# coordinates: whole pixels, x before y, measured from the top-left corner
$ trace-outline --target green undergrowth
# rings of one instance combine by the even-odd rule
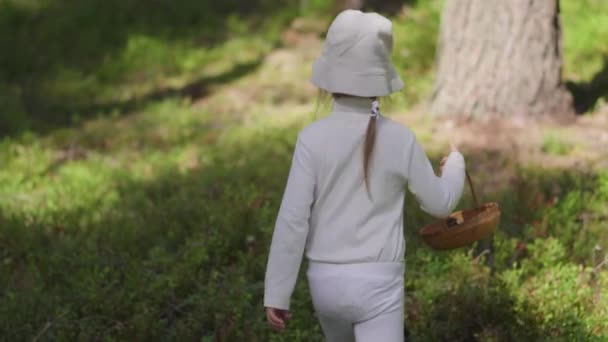
[[[549,132],[543,136],[542,144],[541,145],[541,149],[544,153],[556,155],[567,155],[572,151],[573,147],[570,143],[561,138],[560,135],[554,132]]]
[[[606,68],[605,59],[608,58],[608,42],[599,38],[608,35],[608,26],[604,24],[608,21],[608,3],[602,0],[566,1],[560,1],[561,9],[561,17],[563,25],[563,33],[564,37],[563,44],[565,59],[565,78],[577,81],[589,81],[597,74]]]
[[[216,2],[182,1],[177,5],[170,1],[103,1],[99,0],[80,2],[57,0],[36,2],[25,0],[7,0],[0,2],[0,50],[5,51],[0,56],[0,103],[3,107],[1,133],[15,135],[25,130],[43,131],[75,124],[98,116],[125,115],[144,106],[150,101],[179,96],[197,99],[206,96],[213,87],[239,78],[255,70],[265,55],[278,44],[281,31],[299,12],[295,5],[283,6],[279,0],[257,0],[244,2],[232,0]]]
[[[320,340],[321,332],[312,310],[304,278],[299,284],[293,299],[294,317],[285,335],[272,334],[264,322],[261,310],[265,263],[274,220],[285,183],[295,135],[302,123],[260,124],[250,126],[219,119],[203,109],[194,109],[189,102],[170,100],[145,107],[145,114],[93,123],[79,130],[67,129],[43,140],[32,137],[18,141],[5,139],[0,147],[3,168],[0,172],[0,233],[1,335],[11,340],[29,339],[40,333],[48,340],[196,340],[301,341]],[[519,170],[513,187],[485,195],[502,203],[501,229],[494,236],[494,273],[469,249],[440,254],[429,249],[415,236],[415,230],[432,221],[410,197],[406,206],[407,251],[407,324],[413,340],[495,341],[510,340],[593,340],[593,336],[608,338],[605,288],[608,284],[607,270],[601,265],[608,240],[604,227],[608,197],[608,174],[586,174],[529,168]],[[467,195],[461,206],[469,206],[472,200]]]
[[[475,249],[438,254],[416,244],[410,248],[406,278],[409,296],[408,321],[418,340],[491,341],[556,341],[602,341],[608,338],[608,325],[603,321],[608,312],[605,308],[608,273],[605,264],[608,239],[605,228],[608,174],[597,176],[537,169],[521,169],[512,187],[492,196],[501,206],[501,227],[493,236],[493,249],[491,267],[485,262],[488,256]]]

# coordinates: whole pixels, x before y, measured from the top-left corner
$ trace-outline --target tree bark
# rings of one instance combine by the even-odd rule
[[[572,99],[561,80],[562,64],[561,27],[558,0],[446,0],[443,10],[437,56],[437,72],[431,104],[431,111],[438,114],[471,117],[494,115],[502,116],[523,115],[532,116],[574,114]]]

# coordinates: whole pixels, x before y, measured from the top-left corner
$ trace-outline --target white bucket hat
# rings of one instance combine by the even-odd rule
[[[391,61],[391,57],[393,46],[392,23],[386,18],[376,13],[366,13],[356,10],[345,10],[336,17],[329,28],[322,54],[313,64],[311,81],[314,85],[331,93],[337,93],[363,97],[375,97],[388,95],[403,88],[403,82],[398,75]]]

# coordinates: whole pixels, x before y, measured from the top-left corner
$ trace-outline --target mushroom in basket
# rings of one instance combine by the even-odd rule
[[[475,205],[475,208],[454,212],[444,219],[439,220],[421,229],[418,233],[428,245],[437,250],[448,250],[466,246],[476,241],[487,238],[496,228],[500,219],[500,209],[498,203],[490,202],[479,205],[468,170],[466,174]]]

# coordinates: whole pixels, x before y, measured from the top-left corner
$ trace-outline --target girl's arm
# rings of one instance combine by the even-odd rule
[[[298,136],[288,180],[276,223],[272,240],[265,278],[264,306],[278,309],[289,310],[290,299],[296,283],[309,229],[309,219],[314,198],[314,176],[310,151]]]
[[[428,158],[420,145],[414,138],[410,145],[409,154],[409,163],[407,167],[408,172],[407,176],[409,189],[416,197],[420,203],[423,210],[436,217],[447,217],[452,211],[458,203],[462,194],[464,185],[465,169],[464,159],[461,153],[453,149],[445,161],[441,176],[437,177]]]

